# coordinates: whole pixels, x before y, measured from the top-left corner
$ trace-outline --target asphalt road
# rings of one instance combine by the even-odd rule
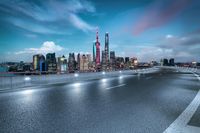
[[[170,69],[160,69],[159,71],[147,74],[129,75],[125,75],[117,77],[107,78],[67,84],[59,84],[43,86],[31,88],[26,88],[26,90],[11,92],[6,92],[0,93],[0,133],[29,133],[33,132],[42,133],[80,133],[129,133],[162,133],[185,109],[195,97],[200,87],[200,84],[194,75],[189,73],[184,73]]]

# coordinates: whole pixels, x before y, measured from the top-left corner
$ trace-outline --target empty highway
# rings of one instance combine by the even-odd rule
[[[47,85],[35,87],[28,87],[21,90],[5,92],[0,92],[0,133],[30,133],[34,132],[41,133],[155,133],[170,132],[165,129],[169,129],[171,124],[176,122],[177,118],[181,116],[185,117],[183,113],[198,94],[200,87],[198,76],[188,72],[182,72],[174,69],[166,68],[160,68],[155,72],[143,74],[122,75],[117,77],[111,77],[93,80],[72,82],[72,83]],[[186,121],[187,126],[192,128],[191,131],[195,131],[193,128],[199,129],[200,125],[200,108],[197,103],[196,107],[197,109],[191,108],[195,112],[191,114],[191,119],[188,117]]]

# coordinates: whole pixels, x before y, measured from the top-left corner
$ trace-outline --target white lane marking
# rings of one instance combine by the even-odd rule
[[[186,126],[183,131],[183,133],[200,133],[200,128],[199,127],[191,126]]]
[[[200,79],[199,75],[198,75],[194,73],[195,76],[200,80]]]
[[[186,128],[188,123],[198,108],[198,107],[200,104],[200,89],[197,94],[193,100],[189,105],[179,116],[164,132],[165,133],[185,133],[183,132],[185,128]],[[199,76],[194,74],[199,80],[200,80],[200,77]]]
[[[116,86],[105,88],[107,89],[111,89],[116,88],[127,85],[125,84],[121,84]]]

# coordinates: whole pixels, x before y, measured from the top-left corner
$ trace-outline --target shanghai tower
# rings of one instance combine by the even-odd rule
[[[105,52],[106,64],[108,67],[109,61],[109,34],[110,33],[106,32],[105,37]]]

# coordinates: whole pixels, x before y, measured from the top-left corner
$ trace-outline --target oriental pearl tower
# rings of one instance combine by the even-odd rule
[[[100,66],[100,44],[98,35],[98,31],[97,29],[96,36],[96,44],[95,42],[96,48],[96,67],[99,68]]]

